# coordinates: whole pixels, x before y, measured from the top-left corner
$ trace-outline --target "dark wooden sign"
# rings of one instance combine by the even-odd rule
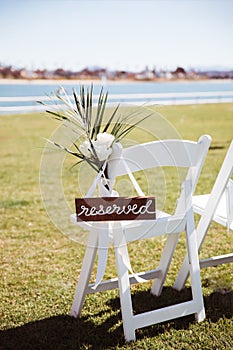
[[[109,221],[132,220],[151,220],[156,218],[155,211],[155,197],[101,197],[95,198],[76,198],[75,201],[76,209],[77,221]]]

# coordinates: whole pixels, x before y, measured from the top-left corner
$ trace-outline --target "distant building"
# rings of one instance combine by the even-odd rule
[[[186,78],[186,73],[185,69],[181,67],[177,67],[175,71],[171,72],[171,73],[173,77],[178,79],[182,79]]]
[[[196,71],[193,69],[186,71],[183,67],[179,66],[174,71],[164,70],[164,69],[157,72],[155,68],[150,69],[147,65],[144,70],[138,73],[125,70],[121,70],[109,71],[105,68],[96,66],[90,67],[86,67],[79,71],[66,70],[62,68],[58,68],[50,71],[43,69],[30,70],[23,68],[15,68],[12,66],[5,66],[0,63],[0,78],[4,79],[65,79],[90,80],[101,79],[102,81],[111,80],[124,80],[149,81],[179,79],[188,79],[192,80],[203,79],[233,79],[233,70],[225,71],[212,70],[206,71]]]
[[[145,68],[146,69],[141,72],[135,75],[135,79],[138,80],[154,80],[156,77],[156,73],[155,68],[152,70],[151,71],[147,65]]]

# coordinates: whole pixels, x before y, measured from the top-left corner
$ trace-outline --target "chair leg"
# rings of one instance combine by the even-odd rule
[[[205,316],[205,312],[202,291],[202,289],[200,273],[200,269],[198,253],[197,236],[194,224],[193,216],[190,209],[187,215],[188,215],[187,220],[187,229],[186,233],[187,245],[188,254],[189,268],[191,283],[192,294],[194,302],[197,304],[197,312],[195,313],[196,319],[200,322],[204,320]]]
[[[183,289],[188,278],[189,274],[189,262],[188,255],[186,254],[178,274],[174,283],[173,288],[179,291]],[[210,223],[210,217],[208,216],[202,216],[199,222],[196,230],[197,234],[197,238],[198,250],[200,250]]]
[[[202,322],[206,317],[204,306],[203,304],[203,306],[199,312],[195,314],[195,318],[197,321],[198,322]]]
[[[90,233],[88,242],[84,258],[80,275],[77,285],[74,298],[73,303],[71,310],[70,315],[74,317],[79,317],[81,313],[82,308],[85,298],[87,286],[88,286],[92,270],[96,255],[98,238],[97,233],[92,230]]]
[[[116,263],[118,276],[118,281],[120,296],[121,309],[123,325],[124,332],[125,338],[127,342],[134,340],[136,340],[135,333],[135,329],[133,326],[134,323],[133,316],[132,302],[130,290],[130,284],[129,280],[128,269],[124,261],[123,257],[128,255],[127,244],[122,242],[124,241],[123,232],[120,228],[119,231],[114,233],[114,246],[116,259]]]
[[[160,296],[167,274],[177,243],[179,238],[179,234],[171,234],[167,239],[165,247],[159,264],[158,269],[162,271],[162,277],[160,278],[156,278],[153,283],[151,290],[152,295]]]
[[[186,254],[180,269],[175,281],[173,288],[179,291],[181,291],[185,286],[185,284],[188,278],[189,274],[189,268],[188,255]]]

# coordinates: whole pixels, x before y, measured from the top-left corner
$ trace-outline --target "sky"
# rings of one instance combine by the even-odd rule
[[[92,67],[97,66],[109,69],[123,69],[137,71],[143,69],[147,66],[152,69],[172,69],[180,65],[186,69],[197,68],[210,68],[233,69],[233,0],[107,0],[18,0],[0,0],[0,63],[31,69],[54,69],[60,67],[77,71],[85,67]]]

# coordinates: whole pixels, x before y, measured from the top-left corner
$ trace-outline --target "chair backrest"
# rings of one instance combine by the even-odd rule
[[[218,206],[223,195],[224,195],[226,202],[226,219],[228,228],[232,228],[233,229],[232,225],[233,219],[233,181],[230,179],[232,175],[233,171],[233,139],[232,141],[226,155],[214,185],[211,192],[205,209],[205,213],[200,220],[207,220],[209,225],[214,218],[215,213]]]
[[[127,174],[129,171],[133,173],[134,172],[151,168],[160,167],[183,167],[188,168],[186,179],[191,181],[192,193],[193,194],[205,159],[212,139],[207,135],[203,135],[197,142],[182,140],[161,140],[137,145],[124,149],[120,157],[113,157],[112,161],[110,159],[108,172],[111,179]]]

